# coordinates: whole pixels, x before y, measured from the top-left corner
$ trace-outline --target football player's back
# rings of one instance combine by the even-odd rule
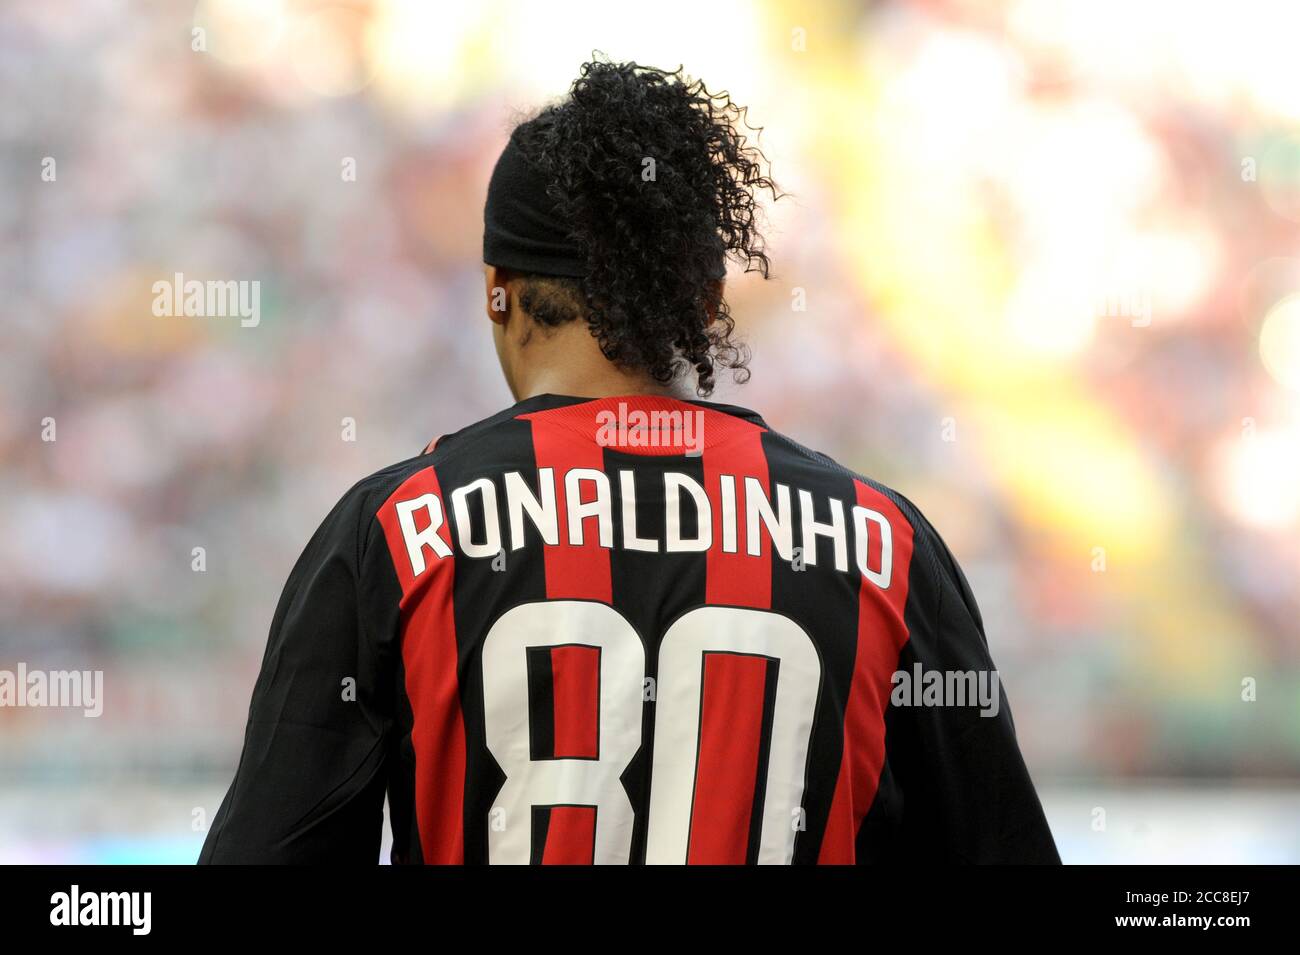
[[[941,544],[908,502],[779,435],[747,409],[649,396],[617,396],[593,400],[541,395],[440,442],[386,500],[378,515],[409,611],[401,644],[413,723],[414,774],[430,778],[410,817],[394,820],[412,858],[446,862],[627,863],[853,862],[908,847],[955,858],[1049,858],[1052,850],[1001,699],[981,717],[979,697],[930,714],[895,711],[896,733],[908,752],[886,743],[886,721],[895,673],[922,659],[927,670],[993,673],[969,594]],[[903,827],[900,772],[916,800]],[[969,766],[951,752],[959,739],[984,762]],[[941,631],[940,602],[945,591],[951,604]]]
[[[517,127],[495,168],[485,209],[485,305],[504,374],[518,403],[357,484],[325,520],[290,576],[274,620],[238,772],[205,845],[201,861],[374,860],[385,793],[391,810],[395,861],[442,863],[853,863],[892,858],[974,861],[1058,861],[1022,758],[970,589],[939,537],[907,500],[774,432],[756,412],[684,397],[710,393],[718,369],[745,367],[723,292],[726,254],[766,274],[767,259],[754,226],[754,190],[772,185],[735,124],[739,109],[677,74],[602,62],[586,64],[568,99]]]

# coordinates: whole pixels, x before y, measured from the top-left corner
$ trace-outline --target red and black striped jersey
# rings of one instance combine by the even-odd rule
[[[253,697],[239,768],[204,845],[200,862],[376,861],[387,795],[395,863],[861,863],[886,861],[1059,862],[1058,854],[1022,758],[971,590],[938,534],[905,498],[776,433],[751,411],[708,402],[641,396],[593,400],[543,395],[522,402],[356,484],[330,513],[292,571],[278,607]]]

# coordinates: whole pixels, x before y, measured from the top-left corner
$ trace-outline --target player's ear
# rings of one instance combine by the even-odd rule
[[[711,282],[708,288],[706,304],[707,325],[716,320],[719,308],[722,301],[725,289],[725,277]]]
[[[508,274],[506,270],[492,265],[485,265],[485,300],[487,316],[494,324],[505,325],[509,309]]]

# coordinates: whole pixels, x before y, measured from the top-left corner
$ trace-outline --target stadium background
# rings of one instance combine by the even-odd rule
[[[483,187],[513,117],[562,92],[590,51],[689,71],[746,103],[787,198],[770,209],[773,280],[732,273],[729,295],[754,354],[752,383],[717,395],[760,410],[775,426],[908,494],[943,532],[972,579],[1030,763],[1066,861],[1300,861],[1300,297],[1300,62],[1293,50],[1300,10],[1274,3],[1054,2],[541,4],[220,0],[201,2],[16,2],[0,7],[0,315],[0,667],[103,669],[106,711],[98,720],[61,710],[0,709],[0,861],[190,861],[233,771],[250,691],[276,598],[293,561],[332,502],[358,478],[507,403],[482,315],[479,263]],[[180,272],[188,278],[261,281],[261,321],[153,316],[151,284]],[[57,441],[41,441],[43,418],[57,421]]]

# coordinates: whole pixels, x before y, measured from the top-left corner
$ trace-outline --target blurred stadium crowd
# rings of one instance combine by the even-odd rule
[[[757,409],[776,427],[901,490],[941,529],[972,580],[1033,774],[1079,811],[1052,815],[1064,851],[1102,859],[1087,786],[1146,781],[1264,782],[1294,792],[1300,768],[1300,174],[1300,63],[1289,48],[1300,14],[1284,5],[1085,2],[750,3],[546,4],[206,0],[200,3],[18,0],[0,7],[0,267],[4,288],[0,392],[0,665],[104,670],[105,714],[0,708],[0,861],[190,859],[234,768],[251,687],[280,585],[320,519],[353,481],[508,403],[481,313],[482,190],[514,117],[561,93],[591,50],[693,73],[746,103],[786,198],[769,208],[773,280],[731,274],[732,307],[754,352],[752,381],[714,397]],[[175,275],[260,282],[262,320],[154,316],[152,284]],[[1300,858],[1294,826],[1272,851]]]

